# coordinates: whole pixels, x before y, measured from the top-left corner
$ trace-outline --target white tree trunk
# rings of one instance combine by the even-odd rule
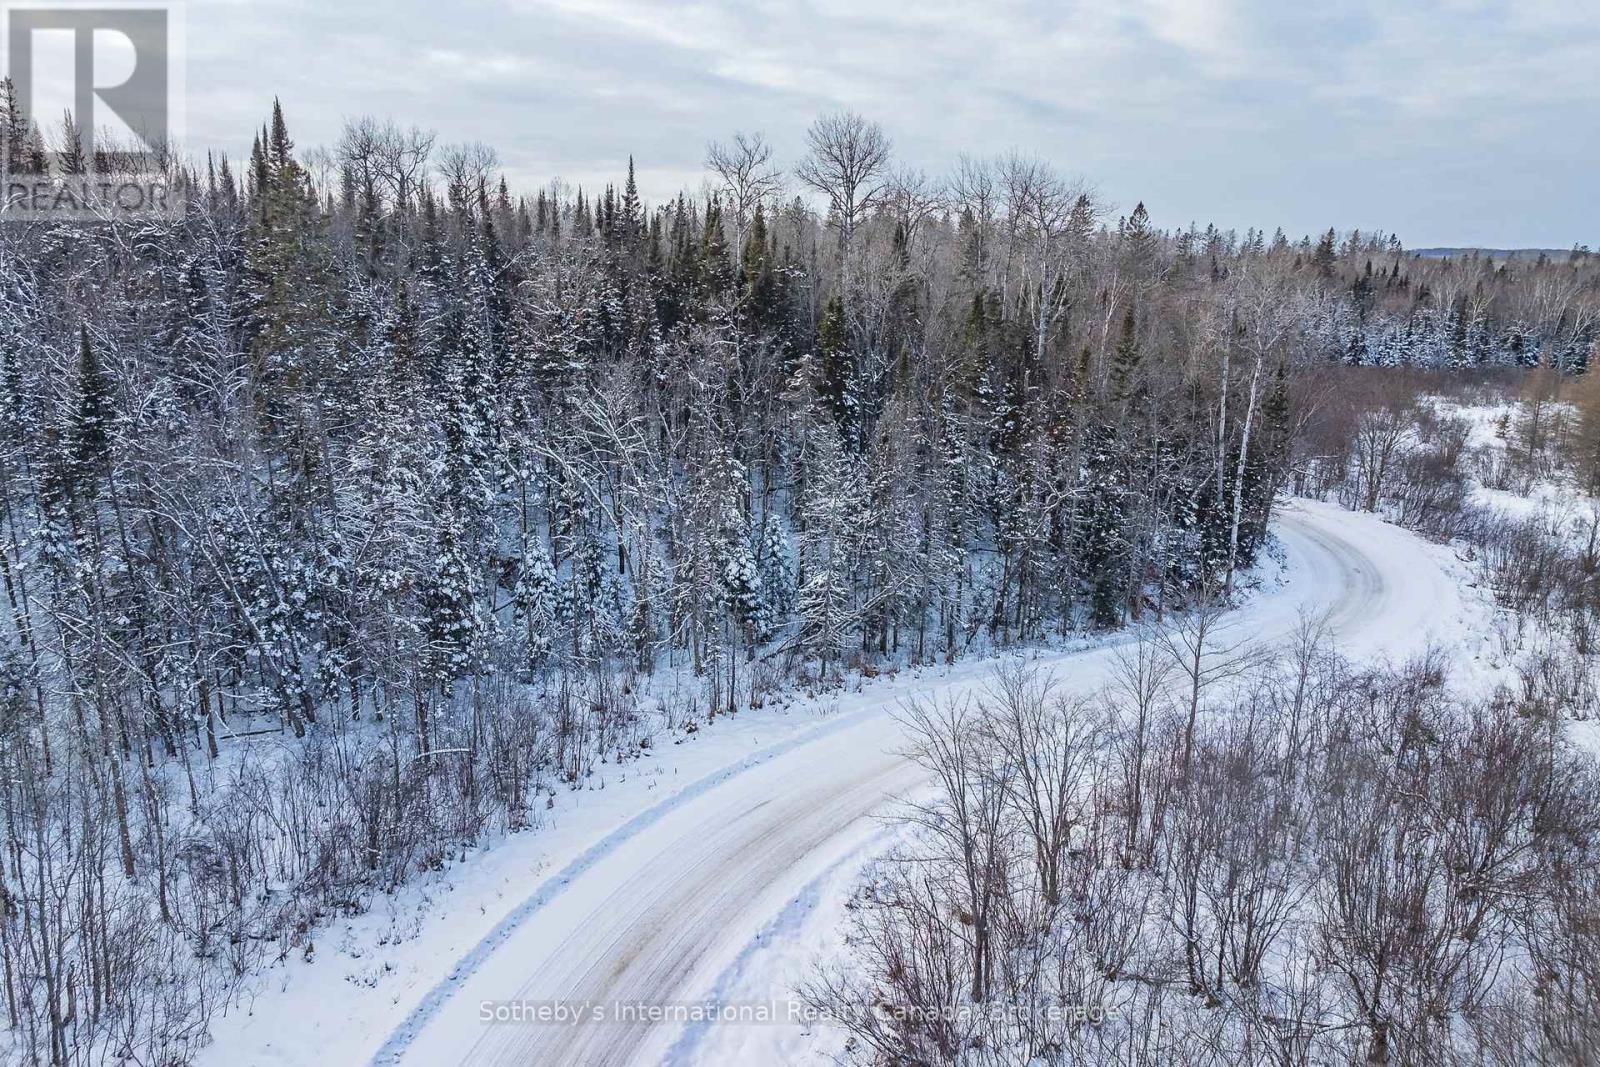
[[[1252,373],[1235,476],[1234,496],[1229,541],[1229,554],[1226,581],[1226,595],[1231,597],[1233,591],[1242,513],[1242,499],[1248,451],[1253,427],[1253,420],[1263,359],[1258,352]]]

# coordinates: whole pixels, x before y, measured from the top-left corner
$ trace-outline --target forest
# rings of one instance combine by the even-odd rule
[[[1262,649],[1219,606],[1200,602],[1116,649],[1107,683],[1086,693],[1073,677],[1016,660],[1002,665],[978,692],[909,700],[901,708],[911,755],[936,783],[929,796],[904,803],[890,818],[904,830],[883,859],[869,864],[846,910],[846,951],[817,968],[803,995],[849,1033],[840,1054],[847,1063],[1422,1064],[1588,1064],[1599,1052],[1600,767],[1589,730],[1600,707],[1595,628],[1600,621],[1599,390],[1594,376],[1564,379],[1547,367],[1516,376],[1340,368],[1325,370],[1342,402],[1323,401],[1301,426],[1292,492],[1383,516],[1451,549],[1498,611],[1488,624],[1510,667],[1492,686],[1470,677],[1472,655],[1434,635],[1422,655],[1391,662],[1340,655],[1327,617],[1306,615],[1286,640]],[[1539,484],[1560,486],[1563,506],[1507,510],[1494,500],[1531,502]],[[1475,443],[1470,412],[1496,411],[1488,443]]]
[[[1582,374],[1600,334],[1600,262],[1585,252],[1533,261],[1413,256],[1390,234],[1165,229],[1029,154],[963,160],[937,178],[900,161],[882,127],[851,112],[819,117],[788,167],[760,135],[737,134],[707,147],[705,187],[646,204],[628,160],[606,188],[512,189],[492,149],[376,118],[350,119],[335,144],[299,151],[275,102],[247,160],[168,161],[186,208],[175,221],[0,225],[0,849],[0,949],[11,1052],[20,1063],[185,1063],[251,974],[312,946],[316,928],[501,833],[534,831],[549,797],[658,743],[797,687],[826,688],[851,675],[1215,610],[1252,574],[1280,491],[1343,493],[1369,510],[1417,485],[1389,456],[1347,384],[1413,369],[1455,374],[1531,368],[1556,380]],[[1368,765],[1435,751],[1393,738],[1445,714],[1448,701],[1427,675],[1351,680],[1336,722],[1358,722]],[[1552,779],[1532,733],[1486,709],[1453,710],[1517,762],[1473,804],[1514,806]],[[111,165],[67,150],[46,161],[10,90],[0,94],[8,161],[73,174]],[[1196,942],[1190,977],[1211,995],[1254,974],[1256,948]],[[1344,804],[1388,802],[1414,785],[1447,800],[1472,787],[1468,765],[1431,777],[1407,763]],[[1242,740],[1192,727],[1180,776],[1267,758]],[[1319,789],[1349,772],[1316,736],[1284,735]],[[1170,800],[1177,824],[1212,828],[1252,798],[1221,792],[1214,810]],[[1124,858],[1169,847],[1136,820],[1097,846]],[[1297,807],[1240,849],[1307,837]],[[1052,707],[1019,679],[1010,707]],[[1461,923],[1495,918],[1461,889]],[[1308,658],[1301,681],[1352,669]],[[1457,514],[1425,494],[1413,503],[1428,514]]]

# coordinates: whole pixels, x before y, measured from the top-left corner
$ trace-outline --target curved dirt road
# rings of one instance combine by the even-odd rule
[[[575,1005],[684,1002],[705,995],[714,979],[811,878],[865,839],[886,803],[921,784],[917,769],[895,753],[902,741],[892,716],[882,707],[831,721],[717,782],[664,802],[648,828],[600,845],[581,869],[555,875],[515,929],[473,954],[415,1010],[371,1061],[376,1064],[602,1067],[658,1063],[683,1027],[661,1022],[484,1021],[487,1002]],[[1352,655],[1400,657],[1421,650],[1439,613],[1460,614],[1457,585],[1408,533],[1324,505],[1297,504],[1285,509],[1277,529],[1289,562],[1287,585],[1260,594],[1234,617],[1240,631],[1267,641],[1286,636],[1306,612],[1326,612],[1341,649]],[[1087,689],[1104,680],[1114,652],[1101,648],[1041,658],[1070,687]],[[975,684],[968,679],[910,683],[903,693],[931,693]]]

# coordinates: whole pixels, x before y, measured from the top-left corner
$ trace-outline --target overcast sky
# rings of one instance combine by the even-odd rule
[[[804,128],[819,113],[848,107],[884,124],[903,163],[942,174],[959,153],[988,154],[1021,147],[1089,180],[1120,213],[1143,199],[1160,225],[1282,226],[1293,236],[1330,227],[1396,230],[1408,245],[1600,246],[1600,23],[1593,0],[1118,0],[1047,2],[820,0],[491,0],[455,4],[437,0],[188,0],[188,143],[240,152],[277,93],[300,148],[332,141],[345,117],[368,113],[436,129],[442,142],[480,140],[495,145],[515,186],[528,190],[554,176],[591,185],[618,178],[632,152],[646,196],[656,200],[701,183],[704,143],[737,130],[763,130],[788,164],[801,149]]]

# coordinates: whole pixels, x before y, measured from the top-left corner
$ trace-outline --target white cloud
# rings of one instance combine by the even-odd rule
[[[698,167],[705,141],[739,129],[763,129],[792,157],[807,123],[819,111],[850,106],[884,122],[908,161],[936,172],[963,150],[985,152],[1021,145],[1095,178],[1114,198],[1149,200],[1158,219],[1320,228],[1332,223],[1420,228],[1448,224],[1448,210],[1471,216],[1429,173],[1470,173],[1485,160],[1541,158],[1557,170],[1576,154],[1593,165],[1600,43],[1589,0],[1349,0],[1337,6],[1290,5],[1277,0],[928,0],[919,4],[873,0],[511,0],[448,10],[423,0],[312,6],[305,0],[256,0],[251,4],[191,5],[190,135],[244,142],[274,92],[282,94],[302,145],[332,137],[344,115],[369,111],[440,128],[441,139],[492,141],[519,172],[616,173],[630,151],[638,155],[658,199]],[[1552,191],[1519,220],[1547,241],[1560,229],[1593,241],[1597,210],[1584,187]],[[1484,165],[1479,180],[1501,181]]]

